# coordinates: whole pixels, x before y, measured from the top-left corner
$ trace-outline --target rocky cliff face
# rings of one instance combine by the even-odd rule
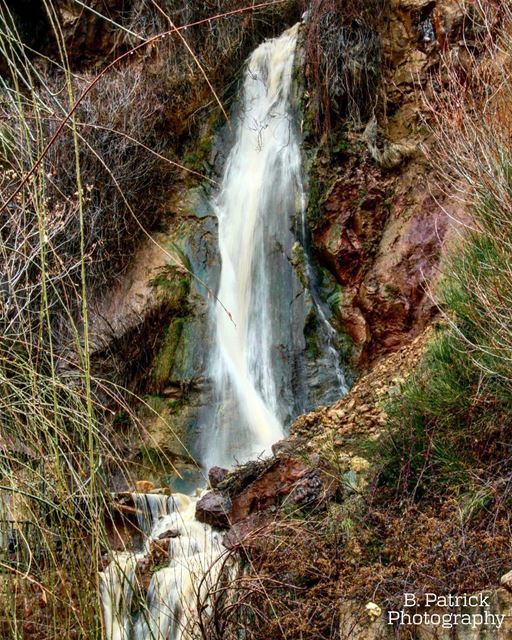
[[[313,161],[312,177],[314,198],[310,211],[313,244],[319,263],[333,273],[340,286],[337,310],[340,326],[354,341],[356,362],[361,366],[396,349],[423,329],[436,312],[430,289],[437,275],[443,243],[449,224],[449,214],[457,215],[442,189],[431,178],[430,159],[426,160],[430,142],[426,110],[433,74],[439,72],[444,56],[459,56],[462,33],[462,11],[451,1],[395,0],[384,9],[381,19],[380,84],[374,111],[369,120],[352,127],[338,122],[331,135],[331,143],[325,137]]]
[[[385,3],[376,2],[380,11],[368,22],[364,7],[341,8],[312,2],[309,23],[303,27],[304,54],[296,75],[310,80],[296,84],[303,89],[304,147],[309,186],[308,226],[319,291],[338,329],[347,367],[355,373],[402,346],[425,328],[437,311],[429,291],[437,275],[450,215],[459,215],[430,176],[428,152],[430,142],[425,102],[433,88],[432,75],[441,69],[444,55],[457,60],[462,74],[470,71],[459,40],[471,34],[456,3],[446,0],[395,0]],[[189,428],[197,424],[208,393],[204,359],[212,337],[206,313],[218,274],[215,220],[207,202],[218,178],[229,139],[217,134],[223,118],[218,110],[197,118],[195,112],[211,91],[196,67],[188,78],[174,65],[176,43],[162,45],[122,63],[142,74],[169,97],[159,117],[167,118],[169,134],[161,151],[185,166],[187,171],[166,173],[167,195],[155,210],[154,224],[114,285],[95,294],[91,302],[92,338],[95,366],[143,396],[146,404],[138,410],[150,434],[148,442],[139,442],[132,451],[162,443],[173,458],[191,459],[191,444],[198,434]],[[140,18],[135,2],[127,13],[116,1],[109,4],[107,21],[71,2],[57,3],[73,65],[92,70],[137,43],[134,33],[149,34],[149,24]],[[341,98],[363,101],[354,118],[350,108],[334,107],[329,114],[329,130],[315,129],[313,111],[322,91],[311,80],[311,58],[307,38],[315,19],[330,26],[336,13],[336,29],[325,33],[343,33],[348,47],[354,50],[363,34],[374,56],[360,59],[373,70],[362,70],[341,45],[337,48],[344,89],[333,87],[333,94]],[[272,14],[256,13],[247,36],[248,17],[241,15],[230,28],[221,57],[206,28],[191,39],[219,86],[226,84],[225,69],[235,70],[254,43],[298,19],[301,8],[292,1]],[[310,363],[314,363],[316,323],[312,322],[304,329]],[[238,43],[243,32],[243,46],[232,56],[229,47]],[[371,88],[362,92],[357,82],[363,75]],[[202,19],[203,10],[179,19]],[[293,255],[299,272],[303,257]],[[229,102],[233,88],[222,97]],[[120,38],[118,25],[126,29]]]

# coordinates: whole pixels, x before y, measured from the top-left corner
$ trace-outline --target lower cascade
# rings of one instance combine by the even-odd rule
[[[306,386],[300,354],[304,353],[304,290],[291,262],[297,238],[305,245],[305,194],[303,184],[299,128],[293,106],[293,68],[299,25],[294,26],[278,38],[262,43],[249,58],[244,76],[243,95],[234,123],[235,141],[227,159],[220,188],[213,204],[218,218],[221,273],[213,316],[216,329],[215,344],[210,359],[210,374],[214,388],[214,415],[210,427],[204,430],[201,459],[205,467],[233,465],[270,452],[270,446],[284,436],[285,424],[304,407],[296,402]],[[108,640],[173,640],[197,637],[197,616],[198,600],[208,609],[207,592],[228,568],[222,561],[221,533],[195,520],[196,498],[184,495],[132,494],[145,542],[139,552],[118,552],[100,576],[105,629]],[[137,614],[133,603],[138,591],[136,570],[151,554],[152,545],[161,539],[168,547],[168,564],[153,574],[144,603]],[[324,360],[329,364],[338,397],[345,391],[345,382],[332,341],[335,331],[330,325],[316,293],[308,293],[324,335]],[[306,278],[311,279],[311,268],[306,260]]]
[[[196,637],[194,631],[198,602],[218,580],[222,565],[218,561],[222,553],[221,535],[210,527],[195,520],[196,497],[179,494],[169,496],[157,494],[133,494],[133,502],[137,509],[140,529],[145,536],[143,547],[139,552],[118,552],[105,570],[100,573],[101,594],[106,637],[110,640],[176,640]],[[143,564],[150,554],[154,543],[160,540],[168,546],[169,564],[152,575],[146,599],[146,605],[134,619],[131,614],[132,604],[137,588],[136,568]]]

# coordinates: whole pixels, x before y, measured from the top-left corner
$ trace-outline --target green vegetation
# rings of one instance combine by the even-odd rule
[[[477,118],[473,100],[468,93],[464,113],[457,110],[447,115],[439,143],[451,149],[446,160],[448,170],[462,181],[471,180],[467,187],[472,199],[471,221],[463,227],[460,246],[451,250],[445,262],[437,296],[444,318],[415,376],[407,383],[389,409],[392,427],[384,458],[383,479],[415,498],[441,491],[467,499],[467,494],[484,492],[499,495],[499,502],[509,502],[510,464],[512,460],[508,443],[512,435],[512,271],[509,230],[512,224],[512,182],[511,165],[512,151],[506,123],[496,118],[496,110],[504,96],[498,96]],[[457,140],[449,126],[463,116],[463,137]],[[507,96],[510,89],[510,79],[508,75],[501,89]],[[487,153],[483,161],[479,156],[480,150],[475,144],[477,140]],[[494,71],[500,77],[509,71],[506,65]]]
[[[442,315],[417,369],[386,407],[389,417],[388,431],[380,441],[365,444],[365,456],[374,460],[379,468],[367,492],[363,520],[359,524],[359,536],[379,552],[374,561],[366,551],[361,559],[366,579],[373,560],[381,582],[377,592],[382,602],[393,603],[406,588],[419,594],[430,589],[449,593],[468,592],[495,586],[512,561],[510,546],[512,491],[512,456],[510,445],[512,434],[512,273],[510,230],[512,223],[512,189],[509,99],[511,94],[512,14],[507,9],[496,41],[480,44],[489,55],[498,41],[505,55],[462,89],[456,68],[443,69],[447,93],[428,105],[432,117],[431,132],[436,140],[433,153],[439,172],[439,179],[454,186],[454,201],[467,207],[454,229],[455,236],[445,258],[435,296]],[[371,592],[360,582],[357,597],[368,598]],[[487,89],[490,85],[500,88],[489,98]],[[489,16],[472,17],[484,21]]]
[[[466,75],[447,58],[423,95],[430,134],[434,140],[430,158],[440,183],[446,186],[453,228],[435,295],[440,313],[432,338],[413,376],[406,381],[387,405],[388,426],[380,438],[352,440],[350,427],[342,420],[337,448],[324,443],[323,458],[338,489],[328,509],[303,520],[284,510],[256,544],[251,573],[253,590],[244,599],[266,622],[254,637],[288,638],[292,619],[295,633],[305,619],[312,622],[303,635],[313,638],[330,638],[339,624],[340,602],[347,604],[350,631],[367,602],[376,602],[385,609],[403,606],[403,592],[468,593],[495,587],[511,566],[512,406],[512,155],[510,106],[512,93],[512,12],[503,2],[468,7],[467,24],[479,54],[471,53],[472,73]],[[353,481],[336,461],[346,450],[355,450],[373,465],[362,493],[353,492]],[[269,605],[256,588],[263,584],[278,585]],[[324,416],[319,414],[317,427],[322,433]],[[286,587],[279,590],[281,577],[286,576]],[[327,620],[324,616],[329,606],[334,616]],[[349,411],[347,421],[358,419]],[[252,583],[244,575],[246,590]]]
[[[90,303],[122,274],[143,237],[159,227],[171,182],[183,180],[183,170],[202,171],[211,142],[209,132],[196,147],[190,143],[202,114],[217,123],[222,111],[214,86],[235,73],[255,41],[273,33],[303,7],[292,1],[207,22],[217,4],[167,2],[167,17],[156,3],[137,0],[129,10],[113,11],[105,20],[111,32],[99,55],[90,51],[77,61],[63,27],[59,2],[44,2],[48,45],[41,56],[22,37],[6,2],[0,2],[0,535],[0,637],[9,640],[93,640],[103,638],[98,573],[110,555],[112,509],[109,480],[129,475],[123,456],[142,423],[132,408],[139,401],[152,416],[179,414],[184,400],[156,395],[143,399],[96,374],[91,360]],[[434,158],[442,183],[453,185],[454,198],[470,204],[471,217],[461,219],[459,245],[447,256],[437,295],[443,318],[417,371],[388,406],[389,431],[381,442],[366,443],[379,469],[364,488],[353,471],[328,469],[338,482],[330,505],[314,513],[285,508],[271,534],[261,537],[251,554],[252,582],[245,573],[238,585],[243,627],[231,616],[232,601],[218,595],[218,619],[253,638],[332,637],[340,601],[379,599],[384,605],[395,602],[407,590],[468,591],[492,585],[510,565],[512,456],[512,274],[510,230],[512,226],[511,59],[512,13],[503,5],[498,26],[474,30],[472,43],[494,63],[461,80],[460,69],[449,69],[436,85],[448,90],[429,93],[431,134],[438,138]],[[315,122],[317,133],[330,132],[333,119],[365,122],[376,105],[380,77],[380,45],[376,25],[383,5],[381,1],[344,3],[314,0],[305,38],[314,103],[306,114],[306,130]],[[190,265],[181,256],[183,268],[159,274],[152,283],[175,316],[147,359],[155,367],[148,376],[158,395],[170,380],[178,343],[187,337],[185,302],[190,292]],[[320,223],[322,199],[336,176],[320,152],[312,170],[308,219],[312,227]],[[185,37],[167,37],[122,60],[102,76],[90,72],[158,33],[195,21],[205,22]],[[160,446],[141,437],[140,460],[153,468],[169,460]],[[329,149],[334,157],[356,152],[339,126]],[[306,347],[311,357],[319,355],[314,314],[306,325]],[[94,32],[99,16],[83,14],[80,2],[76,33]],[[340,307],[343,291],[334,287],[326,300],[334,313]],[[226,12],[244,7],[236,0],[221,4]],[[304,258],[299,247],[293,254],[299,273]],[[353,349],[347,338],[339,349]]]

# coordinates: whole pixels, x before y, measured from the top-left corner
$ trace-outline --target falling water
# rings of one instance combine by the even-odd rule
[[[140,529],[146,536],[143,548],[138,552],[120,552],[115,554],[113,560],[100,575],[101,592],[105,631],[108,640],[183,640],[195,637],[194,626],[197,619],[197,600],[207,601],[206,593],[217,583],[222,565],[218,560],[222,554],[221,535],[210,527],[195,520],[195,510],[197,498],[179,494],[169,497],[156,494],[133,494],[133,502],[137,509]],[[168,546],[169,563],[153,574],[144,605],[138,614],[132,615],[133,596],[140,588],[136,572],[138,566],[142,566],[150,556],[154,543],[163,540]]]
[[[292,218],[297,209],[301,171],[300,150],[295,132],[291,106],[292,73],[298,29],[297,25],[278,38],[264,42],[251,55],[245,72],[242,107],[236,123],[236,140],[227,160],[220,192],[215,203],[219,226],[219,244],[222,266],[215,310],[216,344],[212,364],[212,375],[217,395],[218,409],[212,433],[208,434],[208,446],[204,456],[206,466],[217,464],[229,466],[235,461],[243,461],[267,452],[272,444],[284,435],[274,368],[279,342],[288,343],[287,337],[283,340],[283,330],[290,327],[290,309],[277,298],[292,276],[290,263],[285,252]]]
[[[217,410],[212,429],[207,430],[203,458],[206,468],[215,464],[229,467],[268,452],[272,444],[284,436],[283,422],[307,407],[298,403],[298,396],[306,396],[296,372],[305,365],[297,360],[304,351],[304,303],[299,301],[304,292],[292,263],[292,248],[298,236],[304,247],[307,243],[305,225],[306,199],[302,173],[301,142],[293,96],[293,78],[294,58],[299,24],[278,38],[264,42],[251,55],[245,73],[241,111],[236,121],[236,140],[227,159],[220,190],[215,205],[218,220],[219,246],[222,264],[214,318],[216,325],[216,347],[213,353],[211,371],[217,398]],[[333,379],[338,397],[346,390],[338,354],[333,345],[336,332],[330,324],[317,294],[311,288],[310,292],[316,315],[323,332],[324,363],[336,372]],[[313,284],[312,270],[306,255],[306,278]],[[293,319],[302,313],[299,322]]]
[[[299,24],[278,38],[264,42],[251,55],[246,67],[240,111],[234,119],[235,141],[227,159],[220,190],[213,203],[218,217],[220,254],[222,262],[219,286],[213,311],[216,329],[215,347],[211,359],[211,374],[216,392],[215,415],[211,428],[204,430],[203,462],[206,467],[217,465],[228,466],[268,452],[272,444],[284,436],[284,423],[298,410],[292,406],[299,395],[301,361],[304,350],[305,291],[292,264],[293,247],[299,239],[304,246],[306,200],[302,177],[300,140],[292,93],[292,75]],[[107,640],[183,640],[195,637],[191,629],[197,619],[197,593],[206,591],[220,578],[221,534],[195,520],[195,498],[175,493],[170,499],[163,495],[135,494],[131,497],[138,512],[139,526],[145,537],[145,544],[138,553],[120,552],[101,574],[102,599]],[[133,595],[137,588],[136,568],[151,555],[151,546],[163,536],[169,541],[169,564],[153,574],[142,612],[132,615]],[[311,299],[324,334],[328,365],[335,369],[332,379],[340,392],[344,391],[344,380],[332,339],[334,334],[317,294],[310,290]],[[312,284],[314,274],[306,258],[306,277]]]

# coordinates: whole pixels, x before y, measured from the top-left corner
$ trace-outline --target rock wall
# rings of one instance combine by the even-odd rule
[[[426,100],[431,89],[432,74],[440,72],[443,56],[460,54],[463,23],[462,9],[452,0],[392,0],[384,11],[381,23],[381,82],[375,110],[370,120],[354,127],[338,121],[329,141],[325,138],[312,151],[312,198],[310,213],[313,247],[319,263],[333,274],[341,287],[336,304],[340,328],[354,340],[354,360],[360,367],[393,350],[422,331],[437,311],[430,291],[438,273],[443,244],[449,225],[450,215],[456,217],[461,214],[448,204],[446,194],[431,178],[430,138]]]

